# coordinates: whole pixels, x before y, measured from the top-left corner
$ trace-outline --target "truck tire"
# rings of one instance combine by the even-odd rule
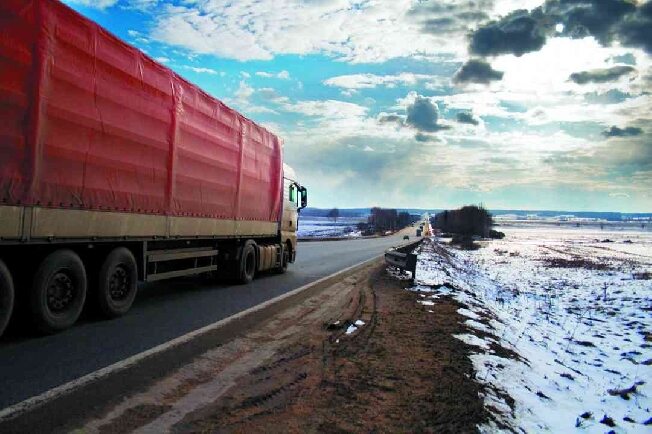
[[[11,317],[14,304],[14,289],[13,280],[10,272],[2,260],[0,260],[0,335],[1,337]]]
[[[241,284],[248,284],[253,280],[256,269],[256,253],[255,242],[249,239],[244,245],[241,252],[238,270],[237,282]]]
[[[288,247],[282,244],[281,245],[281,262],[280,266],[276,269],[277,274],[282,274],[286,272],[288,267],[289,259],[289,255],[290,253]]]
[[[137,264],[134,256],[128,248],[120,247],[111,251],[105,259],[100,268],[98,276],[98,285],[95,292],[97,304],[101,315],[109,319],[118,317],[127,313],[133,304],[137,291],[137,282],[138,278],[137,269]]]
[[[82,311],[86,297],[87,287],[87,281],[85,267],[79,256],[73,251],[64,249],[56,251],[50,254],[41,262],[34,276],[30,296],[30,308],[34,325],[39,332],[46,334],[52,334],[70,327],[76,322]]]

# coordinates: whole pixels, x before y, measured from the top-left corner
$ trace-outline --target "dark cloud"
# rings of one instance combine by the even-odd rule
[[[623,45],[642,48],[648,53],[652,55],[652,1],[648,1],[637,9],[636,13],[628,16],[624,19],[618,28],[620,39]]]
[[[455,32],[462,33],[468,31],[469,26],[477,22],[486,21],[489,17],[485,12],[464,12],[447,16],[443,16],[427,19],[422,23],[423,29],[426,33],[437,34]]]
[[[438,125],[439,113],[438,106],[429,99],[418,95],[413,103],[407,107],[407,117],[405,123],[423,132],[434,132],[444,129],[448,128],[439,124]]]
[[[404,123],[404,119],[402,116],[394,114],[381,114],[378,118],[378,122],[382,124],[393,123],[395,123],[399,125],[403,125]]]
[[[618,40],[623,46],[640,47],[652,54],[652,0],[638,6],[630,0],[547,0],[543,5],[532,10],[517,10],[498,20],[483,25],[471,34],[469,48],[472,55],[491,56],[503,54],[513,54],[517,56],[541,49],[550,35],[557,35],[555,28],[556,24],[563,24],[564,28],[560,36],[575,38],[593,37],[603,45],[609,45]]]
[[[470,22],[477,22],[486,20],[490,17],[483,11],[469,11],[467,12],[462,12],[457,14],[456,17],[460,20]]]
[[[623,76],[628,75],[636,71],[634,67],[627,65],[622,65],[620,66],[616,66],[604,69],[597,69],[579,72],[571,74],[569,78],[572,81],[578,84],[597,83],[603,83],[616,80]]]
[[[490,64],[482,60],[475,59],[471,59],[458,70],[453,78],[454,82],[459,83],[473,82],[474,83],[488,84],[492,81],[501,80],[504,74],[505,73],[493,69]]]
[[[409,11],[409,15],[426,16],[430,14],[439,15],[461,15],[471,13],[485,13],[482,11],[494,9],[494,0],[476,0],[458,1],[454,4],[448,3],[443,3],[439,0],[432,0],[420,2]]]
[[[470,112],[459,112],[456,116],[457,122],[467,124],[475,125],[479,125],[479,120],[473,116],[474,115]]]
[[[526,10],[516,10],[500,20],[491,22],[475,31],[471,36],[470,53],[482,56],[491,56],[503,54],[513,54],[520,56],[528,52],[536,51],[542,48],[546,40],[544,29],[535,17]]]
[[[458,23],[454,18],[450,17],[443,17],[439,18],[435,18],[424,21],[423,25],[426,32],[431,33],[437,33],[441,31],[448,30],[452,28],[457,27]]]
[[[575,38],[583,38],[589,36],[595,37],[602,45],[609,45],[617,35],[618,26],[625,16],[636,12],[636,5],[627,0],[549,0],[544,5],[543,9],[548,17],[564,24],[563,35]]]
[[[415,140],[422,143],[432,142],[436,142],[438,141],[437,137],[419,132],[415,136]]]
[[[606,137],[629,137],[638,136],[643,133],[643,129],[636,127],[630,127],[620,128],[616,126],[612,126],[612,127],[606,130],[602,134]]]
[[[422,25],[424,32],[439,35],[450,35],[453,33],[464,34],[468,32],[469,27],[473,27],[478,23],[486,21],[489,17],[485,11],[493,9],[494,0],[477,0],[459,1],[454,4],[443,4],[436,0],[417,3],[409,12],[409,15],[416,17]]]

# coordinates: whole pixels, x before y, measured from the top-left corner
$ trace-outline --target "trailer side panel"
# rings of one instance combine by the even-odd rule
[[[171,221],[155,231],[160,235],[210,235],[213,227],[221,235],[274,234],[281,210],[282,167],[281,142],[276,136],[238,113],[58,1],[10,0],[1,2],[0,13],[10,19],[0,19],[0,109],[3,119],[0,129],[0,206],[24,206],[92,211],[94,221],[102,221],[101,212],[167,217]],[[210,233],[198,233],[192,228],[203,228]],[[170,234],[171,228],[179,228],[179,234]],[[204,220],[225,220],[219,224]]]

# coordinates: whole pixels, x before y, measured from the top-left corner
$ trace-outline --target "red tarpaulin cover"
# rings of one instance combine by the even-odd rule
[[[265,221],[279,221],[281,211],[282,155],[280,139],[183,79],[171,71],[56,0],[0,0],[0,205],[32,205],[49,207]]]

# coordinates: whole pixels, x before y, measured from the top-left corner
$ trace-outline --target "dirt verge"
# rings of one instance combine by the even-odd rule
[[[133,394],[102,417],[84,424],[82,431],[107,433],[128,431],[153,432],[436,432],[476,432],[476,425],[487,420],[478,385],[473,381],[474,370],[467,356],[471,348],[451,335],[465,332],[464,319],[457,311],[460,306],[452,299],[441,299],[433,306],[422,306],[416,303],[418,295],[404,290],[406,283],[388,275],[383,265],[376,265],[341,281],[306,301],[277,315],[254,332],[207,353],[145,391]],[[345,332],[355,320],[364,321],[364,325],[348,336]]]

